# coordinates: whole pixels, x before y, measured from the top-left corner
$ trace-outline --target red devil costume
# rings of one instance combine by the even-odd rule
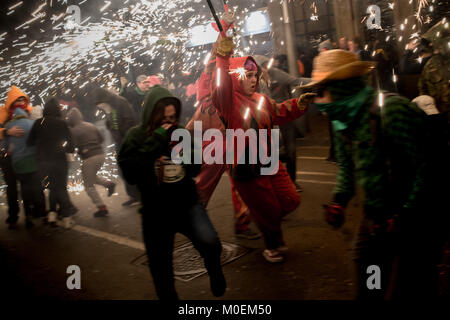
[[[193,117],[186,126],[186,129],[194,131],[194,121],[201,121],[203,132],[212,128],[220,130],[225,137],[225,126],[212,102],[211,91],[212,72],[215,64],[215,60],[211,60],[208,64],[197,83],[197,100],[199,104]],[[203,164],[200,173],[197,177],[196,184],[200,199],[206,207],[223,174],[227,169],[227,164]],[[243,202],[235,187],[232,179],[230,179],[232,186],[232,199],[235,216],[235,230],[237,235],[247,233],[249,229],[250,219],[247,206]],[[203,141],[203,149],[212,142],[213,141]],[[251,236],[255,238],[260,236],[255,233]]]
[[[216,68],[213,73],[212,90],[213,103],[219,112],[227,128],[232,129],[268,129],[269,142],[273,125],[281,125],[302,116],[306,111],[306,107],[297,107],[297,99],[292,99],[283,103],[278,104],[264,95],[257,93],[259,77],[253,94],[246,94],[242,86],[242,78],[247,71],[260,71],[252,57],[230,58],[231,51],[224,55],[220,50],[220,39],[216,59]],[[279,170],[271,175],[260,175],[260,165],[237,164],[236,160],[242,156],[235,153],[235,160],[231,171],[235,185],[240,195],[250,210],[250,215],[262,232],[267,249],[263,253],[266,259],[271,262],[278,262],[284,260],[277,248],[285,247],[281,229],[281,220],[283,216],[297,208],[300,203],[300,198],[284,166],[279,162]],[[265,146],[258,146],[270,151],[270,142]],[[246,146],[247,153],[250,146]]]

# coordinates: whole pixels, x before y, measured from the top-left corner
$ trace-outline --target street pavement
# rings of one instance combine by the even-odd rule
[[[223,297],[215,298],[209,290],[209,278],[206,273],[188,281],[176,280],[176,287],[181,299],[196,300],[345,300],[355,298],[355,280],[353,276],[352,243],[361,215],[361,195],[357,195],[349,205],[344,226],[338,230],[333,229],[324,222],[322,204],[329,202],[335,182],[336,165],[325,160],[328,155],[328,134],[326,120],[315,112],[309,119],[310,131],[305,138],[297,139],[297,182],[305,189],[301,194],[302,202],[298,209],[286,217],[282,225],[288,250],[285,263],[269,264],[262,256],[263,240],[242,240],[235,237],[229,177],[223,176],[208,206],[208,213],[223,243],[239,246],[246,254],[222,266],[229,287]],[[10,297],[23,299],[34,297],[69,300],[112,299],[157,299],[147,265],[141,231],[140,215],[137,207],[127,208],[120,205],[127,199],[122,183],[119,182],[116,193],[108,199],[103,187],[97,187],[110,212],[108,217],[100,218],[92,217],[96,209],[84,191],[71,194],[72,201],[80,210],[75,216],[76,225],[67,231],[61,227],[52,228],[38,221],[33,229],[25,229],[22,212],[18,230],[8,230],[5,222],[7,206],[2,205],[0,215],[0,277],[4,290]],[[68,277],[67,268],[72,265],[79,266],[81,271],[81,289],[68,290],[66,283]],[[178,247],[188,242],[187,238],[178,234],[174,245]],[[194,254],[183,261],[187,263],[196,258]]]

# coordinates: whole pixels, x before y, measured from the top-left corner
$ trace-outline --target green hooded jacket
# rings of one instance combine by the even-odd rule
[[[141,193],[142,202],[145,210],[146,205],[152,205],[165,199],[173,198],[175,194],[180,201],[176,202],[191,205],[197,201],[197,194],[194,180],[192,178],[196,176],[200,170],[201,165],[187,164],[183,164],[180,166],[171,165],[170,161],[171,141],[168,133],[164,128],[160,127],[151,134],[147,133],[148,124],[154,115],[156,105],[161,99],[168,98],[175,98],[179,103],[175,105],[177,118],[179,117],[181,110],[181,102],[171,94],[171,92],[160,86],[154,86],[149,91],[144,101],[144,108],[140,125],[133,127],[127,132],[118,154],[118,164],[122,171],[125,180],[132,185],[137,185]],[[161,167],[168,168],[173,168],[177,173],[173,176],[166,179],[165,170],[163,179],[161,179]],[[190,154],[194,154],[193,149]]]
[[[368,218],[382,220],[400,212],[400,210],[417,208],[422,199],[422,194],[424,190],[424,138],[426,132],[424,126],[424,113],[406,98],[399,96],[393,96],[386,99],[377,116],[379,128],[378,139],[373,141],[375,134],[371,132],[370,118],[375,116],[368,112],[373,100],[368,101],[364,106],[364,111],[353,122],[352,126],[344,130],[338,130],[334,126],[336,155],[339,163],[336,187],[334,191],[334,201],[345,207],[355,193],[355,179],[363,187],[365,195],[365,213]],[[390,165],[390,170],[387,165],[388,161]]]

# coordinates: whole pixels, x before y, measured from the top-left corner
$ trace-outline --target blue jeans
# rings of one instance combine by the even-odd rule
[[[166,204],[154,210],[144,209],[142,214],[143,224],[143,232],[149,263],[150,270],[158,297],[162,300],[177,300],[178,298],[174,284],[173,259],[173,248],[175,235],[178,231],[189,238],[204,260],[205,267],[210,275],[221,271],[220,258],[222,248],[220,241],[203,205],[196,204],[189,208],[170,207]]]

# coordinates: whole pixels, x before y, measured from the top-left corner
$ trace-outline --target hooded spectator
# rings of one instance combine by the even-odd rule
[[[19,207],[18,206],[18,200],[17,181],[20,181],[22,197],[24,204],[26,219],[26,226],[29,227],[33,226],[31,218],[45,215],[45,203],[37,172],[35,156],[35,149],[27,147],[26,141],[32,125],[32,120],[27,119],[33,109],[30,105],[29,97],[21,90],[13,85],[10,90],[4,107],[0,107],[0,121],[2,125],[0,132],[2,147],[2,152],[0,162],[3,173],[4,179],[7,185],[8,211],[8,216],[7,221],[10,229],[14,229],[17,224]]]
[[[95,88],[92,93],[94,102],[96,105],[106,113],[106,125],[115,143],[116,151],[120,149],[123,140],[128,130],[132,127],[137,124],[136,118],[133,110],[125,98],[110,92],[108,90],[101,88]],[[139,204],[139,193],[136,187],[129,184],[125,181],[125,189],[130,199],[121,204],[124,206],[131,206]]]
[[[98,209],[94,214],[95,217],[100,217],[108,214],[107,208],[97,191],[94,185],[97,184],[106,188],[110,197],[113,194],[115,189],[115,183],[103,178],[97,174],[104,163],[105,159],[104,151],[102,147],[103,137],[95,125],[84,121],[81,112],[76,108],[72,108],[68,114],[68,120],[75,148],[77,148],[78,152],[82,161],[81,169],[84,186],[86,192]]]
[[[59,103],[56,98],[52,98],[44,104],[43,117],[35,121],[28,138],[28,145],[36,147],[38,167],[45,186],[48,186],[50,190],[50,204],[49,221],[54,221],[58,206],[60,215],[64,220],[65,227],[69,227],[74,223],[70,217],[79,210],[73,206],[67,190],[68,170],[68,165],[66,153],[74,153],[74,148],[71,134],[66,122],[61,117],[61,112]]]
[[[181,112],[181,101],[161,86],[155,86],[150,89],[145,101],[142,123],[129,131],[119,152],[118,162],[128,183],[137,185],[140,191],[142,200],[142,217],[144,240],[149,260],[149,265],[158,297],[162,300],[176,300],[178,296],[175,290],[172,258],[174,236],[178,231],[190,239],[203,258],[210,277],[211,290],[215,296],[222,296],[225,292],[226,284],[220,263],[221,243],[204,207],[199,201],[194,180],[200,169],[200,165],[189,164],[185,163],[175,164],[171,159],[173,144],[170,139],[172,131],[179,127],[178,123]]]

